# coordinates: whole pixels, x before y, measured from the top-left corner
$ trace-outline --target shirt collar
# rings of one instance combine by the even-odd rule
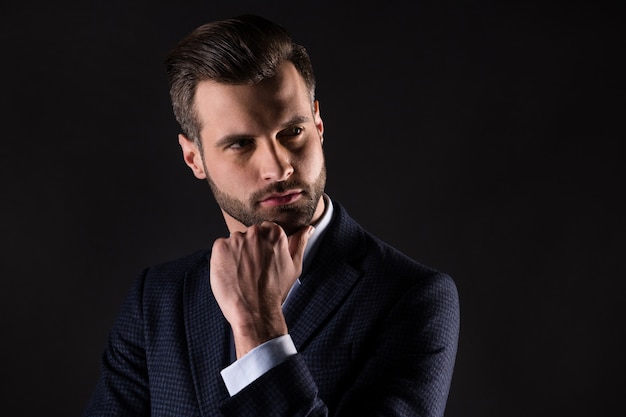
[[[319,246],[322,237],[325,233],[332,218],[333,214],[333,205],[329,196],[325,194],[323,195],[325,207],[323,214],[314,226],[315,230],[309,239],[303,255],[303,272],[307,269],[315,255]]]

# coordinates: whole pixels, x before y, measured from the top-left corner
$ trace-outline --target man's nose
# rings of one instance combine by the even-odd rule
[[[291,161],[291,153],[279,143],[275,141],[271,141],[262,146],[256,151],[260,154],[258,156],[260,173],[262,178],[267,181],[282,181],[287,179],[294,171]]]

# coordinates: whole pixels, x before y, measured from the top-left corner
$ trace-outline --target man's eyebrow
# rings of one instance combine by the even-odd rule
[[[281,127],[284,128],[300,124],[306,123],[312,120],[310,119],[312,118],[305,116],[297,116],[293,118],[282,124]]]
[[[214,143],[214,147],[222,147],[227,146],[240,141],[253,139],[255,135],[247,134],[232,134],[230,135],[226,135],[220,138]]]

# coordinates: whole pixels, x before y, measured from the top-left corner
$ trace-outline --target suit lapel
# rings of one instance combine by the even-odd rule
[[[302,285],[286,309],[285,316],[290,334],[298,350],[303,350],[316,329],[329,318],[347,296],[358,280],[361,275],[360,271],[353,266],[355,262],[365,251],[365,240],[363,236],[363,231],[347,214],[339,204],[335,203],[336,213],[308,271],[305,271],[301,278]]]
[[[292,338],[298,350],[302,350],[315,330],[332,314],[345,298],[359,278],[360,274],[355,270],[346,265],[336,268],[323,267],[307,274],[302,280],[302,285],[285,312],[286,321]]]
[[[184,307],[185,323],[191,368],[197,395],[202,415],[210,416],[214,414],[221,401],[229,396],[219,372],[229,364],[229,353],[230,347],[229,328],[213,296],[210,286],[207,260],[204,267],[188,273],[185,280],[184,296],[185,300]]]

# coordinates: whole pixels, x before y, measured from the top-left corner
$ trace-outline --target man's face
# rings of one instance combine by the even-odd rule
[[[229,85],[208,81],[201,82],[197,87],[195,105],[201,128],[202,154],[194,143],[183,137],[179,138],[185,160],[198,178],[206,178],[223,213],[230,231],[243,231],[251,225],[267,220],[276,222],[289,234],[315,221],[321,216],[324,206],[322,196],[325,185],[326,175],[322,145],[323,123],[320,117],[318,104],[312,107],[308,90],[301,76],[290,62],[284,62],[279,68],[275,77],[253,85]]]

